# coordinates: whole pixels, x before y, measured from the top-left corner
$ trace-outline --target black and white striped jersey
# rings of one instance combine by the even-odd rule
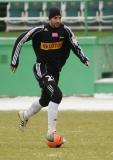
[[[58,28],[53,28],[48,24],[46,24],[46,25],[38,27],[36,27],[20,35],[17,39],[13,48],[11,62],[11,66],[16,67],[18,66],[19,62],[19,57],[22,45],[26,42],[30,40],[32,40],[32,46],[34,50],[36,56],[36,60],[37,62],[46,63],[54,70],[54,69],[60,71],[65,63],[68,57],[69,57],[70,51],[72,49],[75,55],[84,63],[88,60],[87,59],[84,55],[84,54],[77,41],[72,31],[65,25],[61,24],[62,25]]]

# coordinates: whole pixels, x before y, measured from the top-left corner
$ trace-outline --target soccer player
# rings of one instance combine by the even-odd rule
[[[24,43],[30,40],[32,40],[32,46],[34,50],[36,57],[36,62],[33,67],[34,74],[42,90],[40,99],[32,104],[28,110],[20,111],[19,112],[20,122],[20,126],[24,128],[26,125],[30,117],[37,113],[44,107],[48,106],[48,131],[47,133],[48,137],[56,132],[56,124],[58,111],[58,107],[62,99],[62,92],[58,86],[60,72],[70,54],[70,50],[72,50],[75,55],[79,58],[81,62],[87,66],[89,66],[89,61],[87,57],[85,56],[76,39],[73,33],[70,29],[70,28],[63,24],[62,25],[61,18],[61,14],[59,9],[55,7],[52,7],[49,12],[49,22],[45,25],[36,27],[20,35],[17,39],[13,48],[12,56],[11,61],[11,68],[12,72],[15,72],[18,66],[19,62],[19,57],[21,48]],[[24,62],[28,65],[26,60],[26,62]]]

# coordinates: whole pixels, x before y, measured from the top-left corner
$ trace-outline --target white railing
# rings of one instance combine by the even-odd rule
[[[98,30],[107,29],[111,29],[109,30],[113,29],[113,15],[109,15],[111,16],[101,16],[91,17],[87,17],[87,18],[83,16],[73,17],[62,17],[62,22],[63,22],[70,26],[72,30],[73,29],[84,30],[85,26],[85,23],[87,23],[88,29],[94,29]],[[16,30],[23,30],[32,28],[32,25],[37,24],[38,26],[38,23],[42,23],[42,24],[48,21],[48,17],[30,17],[24,16],[26,17],[22,16],[24,17],[0,17],[0,21],[4,21],[6,24],[6,31],[13,30],[13,29]],[[25,24],[23,25],[25,26],[20,25],[19,27],[20,22],[21,23]],[[79,27],[79,23],[82,23],[81,27],[80,25]],[[92,25],[92,24],[96,23],[95,24],[97,23],[97,25]],[[30,24],[31,24],[31,26],[27,26]],[[106,26],[102,25],[105,24]],[[77,24],[78,22],[78,26]]]
[[[35,22],[39,21],[44,22],[44,21],[48,21],[48,17],[28,17],[24,16],[26,17],[0,17],[0,21],[8,22],[9,21],[20,21],[24,22],[31,21],[37,21]],[[80,16],[78,17],[62,17],[62,21],[72,22],[76,21],[74,22],[79,21],[81,21],[79,22],[84,21],[86,20],[86,18],[84,16]],[[101,16],[91,17],[87,17],[87,21],[88,19],[89,21],[92,20],[97,20],[98,21],[112,19],[113,21],[113,15],[108,15],[110,16]]]

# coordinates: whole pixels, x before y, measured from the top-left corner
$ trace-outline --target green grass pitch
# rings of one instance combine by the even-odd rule
[[[65,111],[60,111],[59,113],[57,125],[57,130],[66,138],[67,142],[60,148],[48,148],[45,142],[45,138],[47,130],[47,111],[42,111],[38,114],[31,118],[25,131],[21,132],[18,127],[18,119],[17,112],[11,111],[10,112],[6,111],[5,112],[1,111],[0,114],[0,160],[113,160],[113,112],[87,112]]]

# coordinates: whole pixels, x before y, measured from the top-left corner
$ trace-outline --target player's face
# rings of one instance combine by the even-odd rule
[[[56,28],[60,27],[61,23],[61,16],[56,16],[50,19],[50,23],[51,27]]]

